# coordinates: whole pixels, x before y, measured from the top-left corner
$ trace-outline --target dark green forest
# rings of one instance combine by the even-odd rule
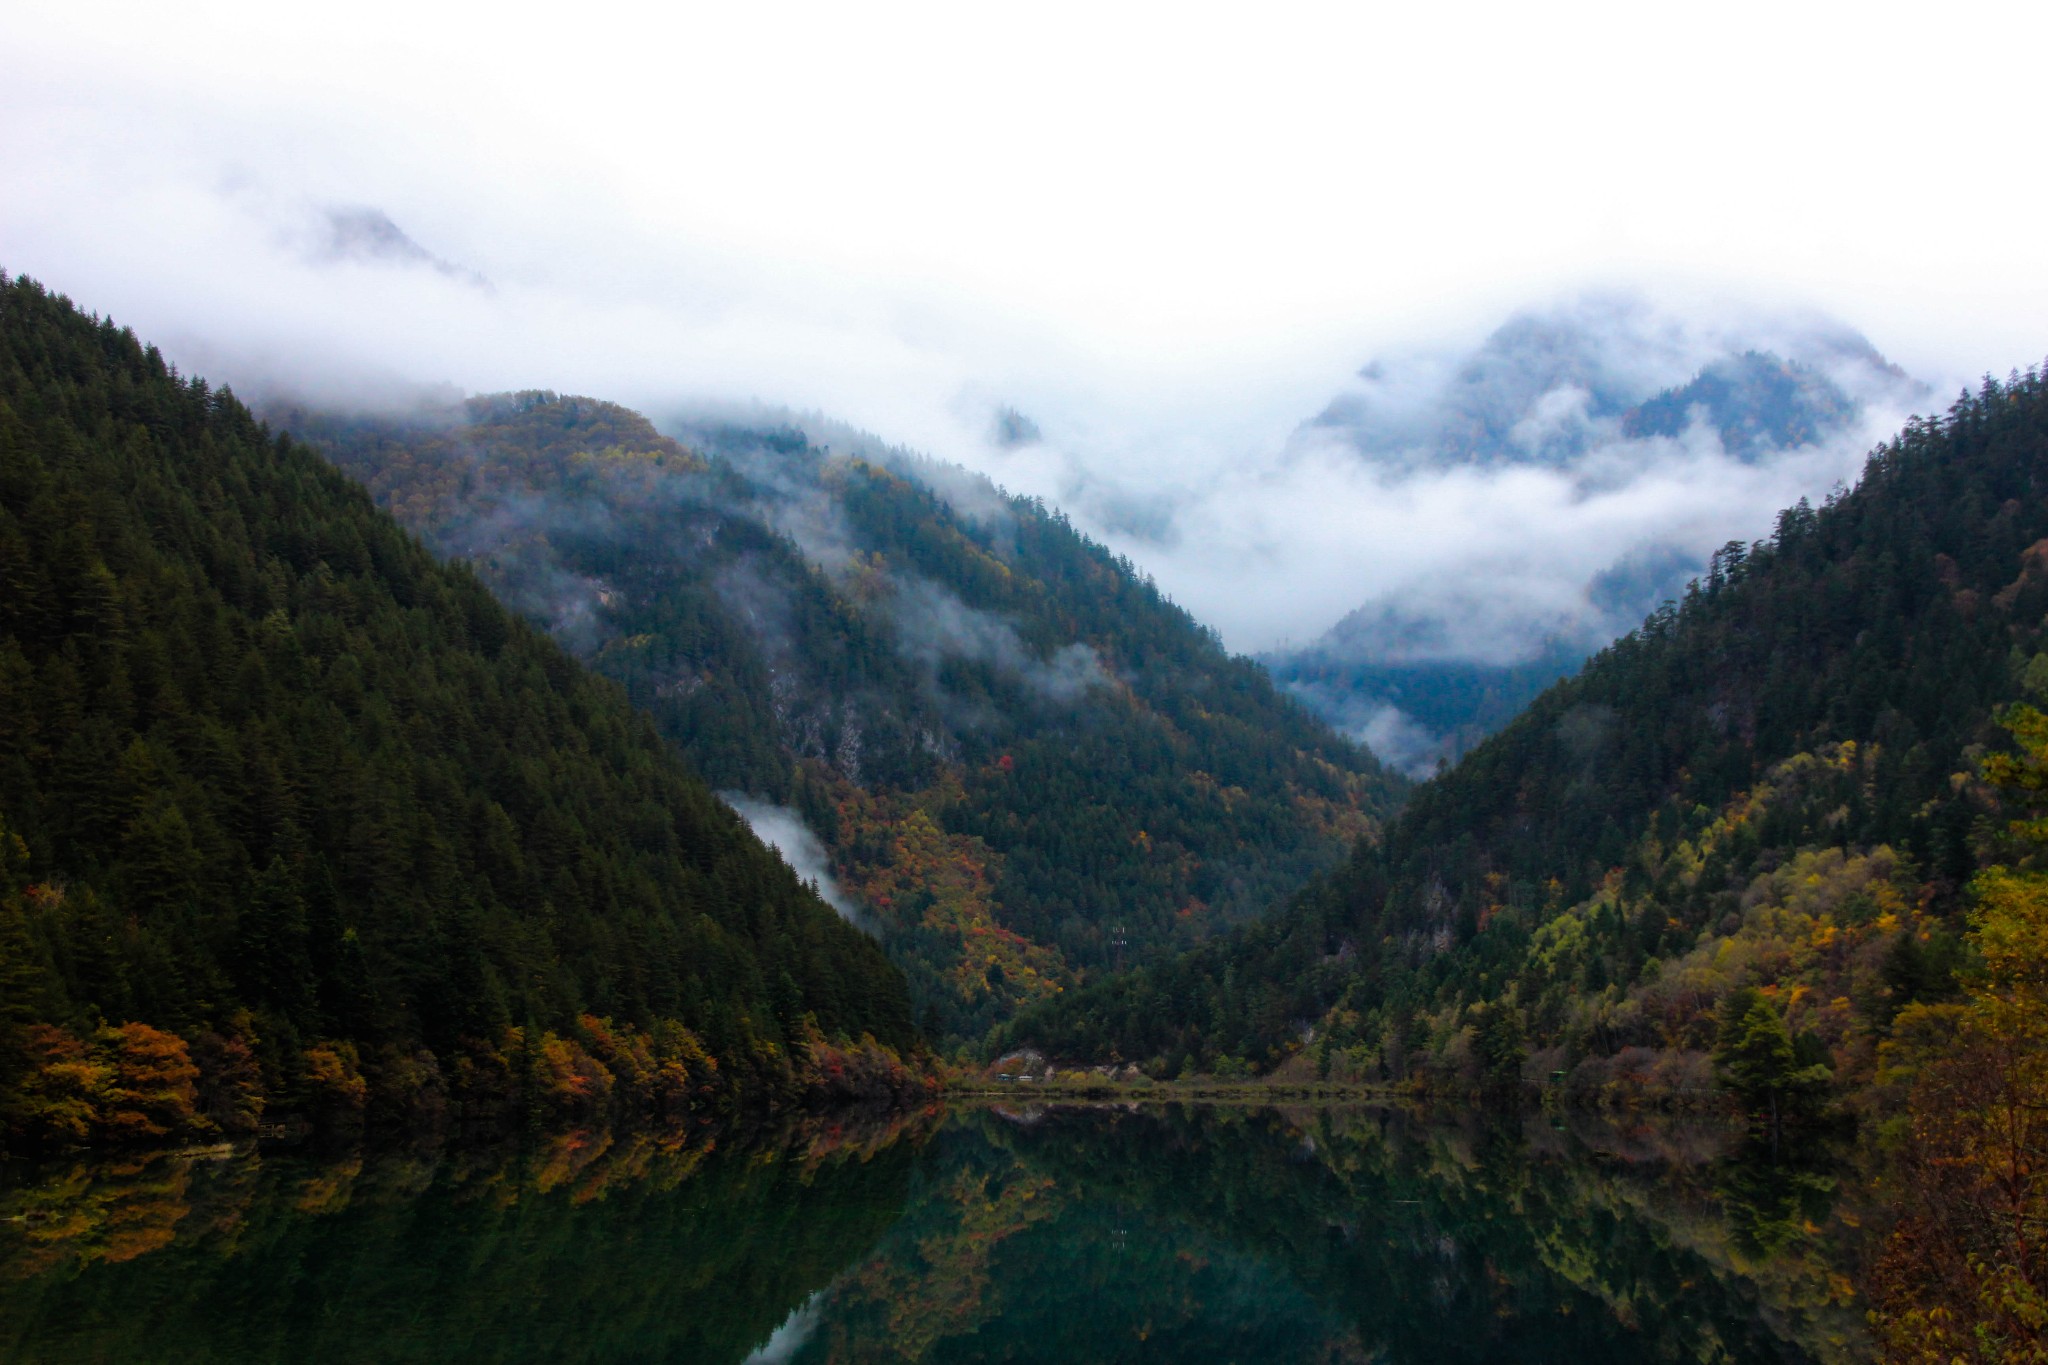
[[[621,685],[715,785],[792,807],[827,846],[838,878],[873,912],[932,1032],[972,1040],[1018,1008],[1120,964],[1156,957],[1258,913],[1370,835],[1402,787],[1363,749],[1333,734],[1121,560],[1077,533],[1059,512],[850,432],[815,437],[793,424],[696,422],[672,440],[627,408],[535,391],[392,419],[345,418],[281,408],[277,419],[330,456],[443,555],[464,560],[507,602]]]
[[[0,1006],[0,1086],[7,1126],[54,1140],[250,1125],[265,1107],[406,1112],[484,1097],[589,1106],[613,1091],[678,1104],[792,1092],[817,1040],[872,1037],[889,1050],[916,1044],[904,982],[873,941],[825,906],[694,777],[622,692],[495,601],[473,572],[438,563],[352,481],[298,442],[270,433],[231,393],[179,375],[132,335],[21,279],[0,282]]]
[[[1961,397],[1945,417],[1918,421],[1873,455],[1856,489],[1784,511],[1769,539],[1724,547],[1703,578],[1441,776],[1417,788],[1381,843],[1361,842],[1344,870],[1311,886],[1275,917],[1177,960],[1072,993],[1020,1020],[1002,1036],[1069,1056],[1150,1059],[1166,1072],[1240,1062],[1264,1070],[1305,1051],[1324,1075],[1347,1064],[1382,1078],[1445,1065],[1470,1077],[1540,1055],[1550,1071],[1636,1049],[1710,1051],[1719,1001],[1742,984],[1811,990],[1836,1016],[1808,1019],[1806,1048],[1844,1073],[1867,1073],[1890,1018],[1910,1002],[1951,993],[1971,878],[1984,865],[2012,858],[1998,793],[1975,769],[1979,754],[2010,745],[1998,719],[2002,706],[2048,690],[2048,659],[2036,660],[2048,591],[2048,390],[2032,372]],[[1673,976],[1684,969],[1696,989],[1682,1002]]]

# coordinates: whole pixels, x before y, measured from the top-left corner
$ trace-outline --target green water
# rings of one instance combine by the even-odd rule
[[[508,1149],[445,1150],[330,1160],[220,1151],[122,1163],[0,1168],[0,1361],[271,1361],[825,1362],[830,1361],[1571,1362],[1860,1360],[1851,1278],[1860,1227],[1858,1185],[1819,1157],[1749,1151],[1721,1129],[1522,1121],[1434,1125],[1397,1112],[1060,1109],[1024,1113],[978,1110],[719,1138],[585,1135]]]

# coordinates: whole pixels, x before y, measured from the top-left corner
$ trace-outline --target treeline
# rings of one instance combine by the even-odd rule
[[[985,481],[850,437],[831,450],[794,426],[708,424],[687,429],[688,449],[616,404],[536,393],[491,397],[397,421],[279,414],[448,557],[464,558],[500,597],[619,683],[714,784],[794,807],[829,848],[838,878],[872,910],[932,1032],[971,1041],[1018,1008],[1120,963],[1156,957],[1238,922],[1334,862],[1388,809],[1400,786],[1365,751],[1333,734],[1122,562],[1038,502],[1005,497]]]
[[[794,1093],[814,1038],[862,1039],[902,1054],[917,1046],[903,981],[873,942],[826,907],[680,764],[622,695],[500,606],[470,571],[440,565],[327,461],[264,428],[231,394],[180,376],[131,335],[18,278],[0,288],[0,999],[0,1094],[6,1130],[59,1140],[165,1127],[193,1083],[218,1099],[211,1123],[253,1103],[305,1110],[359,1093],[370,1112],[402,1115],[451,1098],[531,1094],[554,1049],[589,1080],[678,1067],[723,1100]],[[180,1100],[157,1110],[128,1096],[170,1089]]]

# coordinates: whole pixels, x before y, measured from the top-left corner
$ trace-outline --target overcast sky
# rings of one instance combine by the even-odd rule
[[[656,408],[684,399],[753,398],[821,410],[1048,495],[1079,466],[1162,486],[1208,486],[1249,457],[1270,456],[1373,354],[1469,344],[1513,309],[1593,286],[1626,285],[1710,307],[1819,308],[1862,330],[1889,356],[1942,387],[2048,353],[2048,185],[2035,166],[2047,7],[1826,5],[1270,6],[536,6],[109,4],[16,4],[0,54],[0,259],[135,327],[202,372],[362,395],[384,380],[577,390]],[[1304,634],[1368,594],[1340,585],[1284,620],[1264,603],[1300,589],[1309,563],[1249,579],[1237,563],[1153,551],[1162,582],[1244,648]],[[323,260],[322,213],[335,206],[379,208],[431,253],[489,278],[489,293],[456,276]],[[983,440],[993,403],[1013,403],[1039,420],[1061,458],[1007,462]]]

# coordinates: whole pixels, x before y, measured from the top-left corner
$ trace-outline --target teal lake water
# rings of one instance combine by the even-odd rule
[[[332,1159],[225,1152],[0,1168],[0,1361],[27,1362],[881,1362],[1692,1362],[1854,1361],[1865,1357],[1852,1281],[1864,1221],[1857,1182],[1822,1160],[1751,1150],[1721,1128],[1531,1119],[1443,1125],[1389,1110],[967,1109],[866,1123],[814,1123],[750,1137],[582,1135],[515,1146]]]

